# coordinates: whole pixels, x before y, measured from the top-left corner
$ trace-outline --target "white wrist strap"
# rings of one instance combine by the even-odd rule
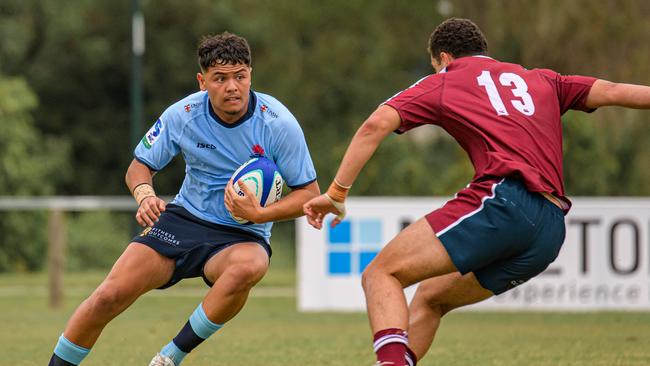
[[[346,216],[346,210],[345,203],[343,202],[339,202],[334,200],[326,193],[322,194],[327,198],[334,207],[335,208],[340,212],[337,216],[338,219],[341,220]]]

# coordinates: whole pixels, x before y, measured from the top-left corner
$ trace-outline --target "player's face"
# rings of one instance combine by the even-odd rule
[[[232,64],[220,65],[218,64],[211,67],[203,73],[198,73],[197,78],[201,90],[207,90],[212,107],[216,114],[225,122],[235,122],[247,112],[251,82],[251,68],[244,64]]]

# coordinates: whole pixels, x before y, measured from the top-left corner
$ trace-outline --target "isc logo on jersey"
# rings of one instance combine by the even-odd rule
[[[161,119],[158,119],[155,123],[145,135],[142,140],[142,142],[146,149],[150,149],[160,136],[165,127]]]
[[[276,164],[271,160],[265,157],[255,157],[245,163],[236,170],[232,177],[233,187],[238,195],[244,195],[237,182],[240,180],[244,182],[250,190],[256,197],[260,205],[264,207],[278,201],[281,197],[283,183],[283,179]],[[235,216],[232,216],[235,221],[241,224],[251,224],[251,222]]]

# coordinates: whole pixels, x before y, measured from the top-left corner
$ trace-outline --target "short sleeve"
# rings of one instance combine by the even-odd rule
[[[273,122],[273,130],[271,146],[273,146],[272,156],[287,186],[293,189],[305,186],[316,180],[316,174],[303,132],[297,121],[293,118],[284,117]]]
[[[407,89],[400,92],[383,103],[395,109],[401,117],[401,125],[395,132],[400,134],[424,124],[438,124],[440,117],[440,91],[442,84],[442,74],[430,75],[420,80]]]
[[[592,112],[596,109],[588,108],[586,105],[586,101],[590,91],[594,83],[597,79],[593,77],[569,75],[570,76],[564,76],[549,70],[545,70],[546,75],[552,77],[556,87],[558,99],[562,115],[570,109],[588,112]]]
[[[135,159],[146,165],[151,169],[157,171],[163,169],[180,150],[180,136],[182,132],[182,122],[175,111],[171,107],[166,110],[147,132],[135,149],[134,154]]]

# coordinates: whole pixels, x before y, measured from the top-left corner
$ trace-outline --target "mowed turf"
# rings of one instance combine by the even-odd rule
[[[418,365],[525,365],[650,365],[650,313],[511,313],[459,312],[446,317],[431,352]],[[371,350],[370,337],[365,314],[301,313],[296,311],[296,300],[293,290],[294,276],[292,270],[271,271],[240,314],[186,358],[183,365],[234,366],[292,366],[296,365],[325,366],[372,365],[374,358]],[[56,311],[47,307],[45,275],[0,275],[0,366],[46,365],[54,345],[72,311],[102,278],[102,274],[70,274],[66,276],[67,295],[64,308]],[[154,354],[173,337],[199,302],[205,289],[200,281],[192,280],[172,289],[146,295],[108,326],[83,366],[97,365],[146,366]]]

